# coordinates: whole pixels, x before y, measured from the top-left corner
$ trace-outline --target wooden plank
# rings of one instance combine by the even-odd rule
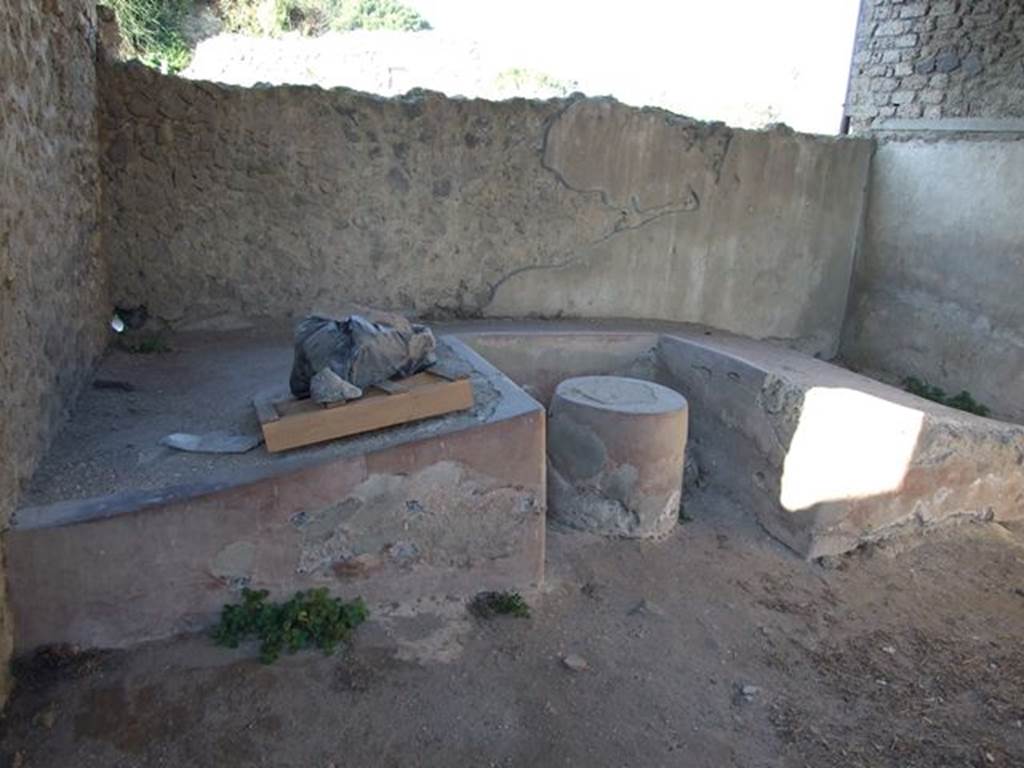
[[[268,452],[276,452],[405,423],[469,408],[473,405],[472,386],[470,380],[449,381],[425,371],[402,381],[406,391],[390,394],[374,389],[367,391],[362,398],[332,409],[324,409],[307,399],[284,401],[273,404],[279,419],[261,422]]]

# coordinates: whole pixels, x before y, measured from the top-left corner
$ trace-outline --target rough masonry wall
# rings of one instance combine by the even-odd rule
[[[1020,289],[1024,272],[1024,141],[975,139],[936,141],[922,140],[882,142],[873,161],[863,246],[857,265],[842,350],[843,356],[858,367],[899,377],[914,375],[955,394],[965,389],[999,416],[1024,421],[1024,309]]]
[[[1024,117],[1024,79],[1021,75],[1021,62],[1024,57],[1024,4],[1018,0],[863,0],[855,45],[846,110],[854,131],[869,129],[888,118],[911,118]]]
[[[22,482],[26,480],[106,341],[105,318],[109,316],[105,273],[98,254],[98,177],[93,5],[79,0],[4,0],[0,5],[0,415],[0,528],[5,528]],[[5,600],[0,601],[0,699],[10,687],[7,672],[11,630]]]
[[[388,100],[348,91],[300,87],[241,89],[170,78],[130,64],[101,66],[105,249],[112,260],[113,285],[118,304],[147,304],[151,314],[175,324],[219,316],[289,316],[357,301],[428,316],[628,316],[699,322],[758,337],[779,337],[816,354],[831,355],[836,348],[863,202],[872,143],[862,140],[815,138],[784,131],[748,132],[689,120],[658,110],[634,109],[609,100],[464,101],[426,92]]]

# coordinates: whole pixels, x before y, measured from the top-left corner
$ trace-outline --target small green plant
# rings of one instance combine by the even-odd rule
[[[225,605],[219,623],[213,630],[213,638],[217,644],[235,649],[244,639],[255,638],[260,641],[260,661],[269,664],[278,659],[282,651],[293,653],[308,647],[315,647],[330,654],[339,643],[347,639],[351,632],[368,618],[369,612],[361,598],[347,602],[339,598],[331,598],[326,588],[317,588],[307,591],[299,591],[290,600],[280,603],[267,603],[267,590],[242,589],[242,603]]]
[[[470,603],[470,609],[472,613],[481,618],[488,619],[498,615],[506,615],[521,618],[530,618],[529,606],[518,592],[498,591],[485,591],[476,595]]]
[[[502,71],[495,76],[495,85],[499,91],[515,93],[525,91],[532,94],[541,91],[547,91],[560,96],[566,96],[576,87],[576,83],[561,81],[545,73],[530,69],[514,67]]]
[[[980,416],[988,416],[991,412],[988,407],[977,402],[971,394],[965,390],[954,396],[948,396],[943,389],[928,383],[916,377],[911,376],[903,380],[904,389],[914,395],[954,408]]]
[[[109,4],[115,12],[122,37],[122,54],[129,58],[137,58],[144,63],[167,72],[174,73],[186,68],[192,58],[192,51],[182,32],[183,23],[193,6],[195,0],[109,0]]]

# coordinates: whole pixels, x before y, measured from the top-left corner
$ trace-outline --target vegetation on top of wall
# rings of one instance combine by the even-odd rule
[[[121,55],[127,58],[136,58],[148,65],[166,72],[176,72],[187,66],[192,56],[192,50],[183,32],[183,26],[194,5],[194,0],[108,0],[110,6],[115,11],[122,40]]]
[[[991,412],[988,407],[977,402],[971,394],[965,390],[954,396],[947,395],[945,391],[916,377],[906,377],[903,382],[904,389],[913,394],[941,404],[980,416],[988,416]]]
[[[560,96],[567,96],[577,87],[577,83],[563,81],[542,72],[525,68],[515,67],[501,71],[495,78],[495,84],[500,91],[517,92],[525,90],[529,92],[548,91]]]
[[[318,35],[329,31],[378,30],[416,31],[430,29],[429,23],[414,10],[395,0],[220,0],[217,11],[227,31],[256,36],[274,36],[289,32],[298,32],[305,35]]]
[[[196,42],[197,15],[207,8],[215,20],[215,25],[226,31],[255,36],[275,36],[290,32],[316,36],[329,31],[376,30],[416,31],[430,29],[430,25],[418,12],[397,0],[108,0],[116,14],[122,38],[121,56],[138,59],[149,66],[173,73],[184,69],[190,62]]]

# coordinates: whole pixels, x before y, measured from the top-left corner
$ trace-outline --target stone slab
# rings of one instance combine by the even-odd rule
[[[714,345],[665,335],[659,345],[659,356],[675,385],[689,394],[694,410],[694,431],[702,434],[701,455],[717,455],[718,470],[732,490],[745,496],[761,524],[774,536],[807,558],[843,553],[868,542],[962,517],[990,520],[1019,519],[1024,513],[1024,427],[969,415],[931,402],[832,365],[782,349],[762,349],[746,341]]]
[[[576,407],[596,410],[623,417],[672,413],[686,410],[686,401],[679,393],[656,384],[622,376],[583,376],[565,380],[555,389],[556,401]]]
[[[131,355],[115,348],[109,351],[97,370],[97,379],[122,386],[87,389],[77,403],[74,417],[57,437],[25,491],[12,523],[17,528],[56,524],[55,509],[72,518],[132,507],[141,498],[152,497],[164,503],[171,497],[201,493],[334,459],[376,451],[390,446],[444,434],[536,409],[537,403],[481,357],[453,337],[440,337],[438,355],[449,370],[470,376],[475,397],[472,410],[277,454],[258,449],[242,454],[208,455],[180,452],[158,445],[162,437],[174,432],[201,433],[217,431],[258,436],[261,430],[251,402],[259,397],[285,398],[293,353],[289,324],[273,323],[234,331],[185,333],[168,336],[169,354]]]

